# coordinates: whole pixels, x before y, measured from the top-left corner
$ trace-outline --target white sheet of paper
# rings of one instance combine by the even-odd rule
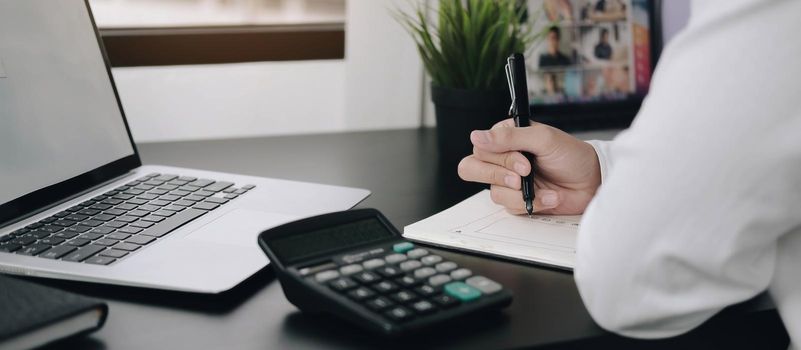
[[[507,213],[504,208],[491,201],[489,191],[485,190],[440,213],[405,227],[403,236],[410,240],[521,261],[572,270],[575,264],[575,246],[581,215],[567,216],[535,215],[531,218],[527,216],[517,216]]]

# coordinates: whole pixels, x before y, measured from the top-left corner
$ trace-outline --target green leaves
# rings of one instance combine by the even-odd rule
[[[504,89],[506,84],[503,68],[509,55],[515,52],[524,52],[542,33],[532,33],[531,23],[526,23],[525,3],[517,0],[440,0],[437,12],[437,23],[433,23],[429,15],[433,10],[423,4],[416,5],[412,13],[396,12],[395,16],[406,28],[414,39],[426,70],[432,78],[435,85],[443,87],[482,90]]]

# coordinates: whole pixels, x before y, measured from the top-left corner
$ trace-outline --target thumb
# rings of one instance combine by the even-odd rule
[[[503,127],[494,128],[490,130],[477,130],[472,132],[470,136],[471,141],[476,148],[487,151],[496,153],[500,153],[512,151],[524,151],[529,152],[535,155],[540,155],[549,153],[555,148],[554,137],[554,129],[546,125],[538,123],[534,123],[530,126],[521,128]]]

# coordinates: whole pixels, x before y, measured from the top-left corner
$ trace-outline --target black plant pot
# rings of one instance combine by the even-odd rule
[[[496,123],[507,118],[510,102],[509,90],[492,90],[488,91],[457,89],[440,87],[432,85],[432,100],[435,105],[438,143],[440,160],[444,165],[455,165],[464,157],[472,153],[472,145],[469,138],[471,131],[491,128]]]

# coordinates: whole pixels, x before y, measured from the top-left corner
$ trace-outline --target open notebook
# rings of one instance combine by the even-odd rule
[[[567,216],[535,215],[531,218],[527,216],[517,216],[507,213],[503,207],[492,203],[489,190],[484,190],[448,209],[423,220],[405,227],[403,236],[411,240],[434,245],[543,265],[572,270],[575,264],[575,251],[577,234],[581,215]]]

